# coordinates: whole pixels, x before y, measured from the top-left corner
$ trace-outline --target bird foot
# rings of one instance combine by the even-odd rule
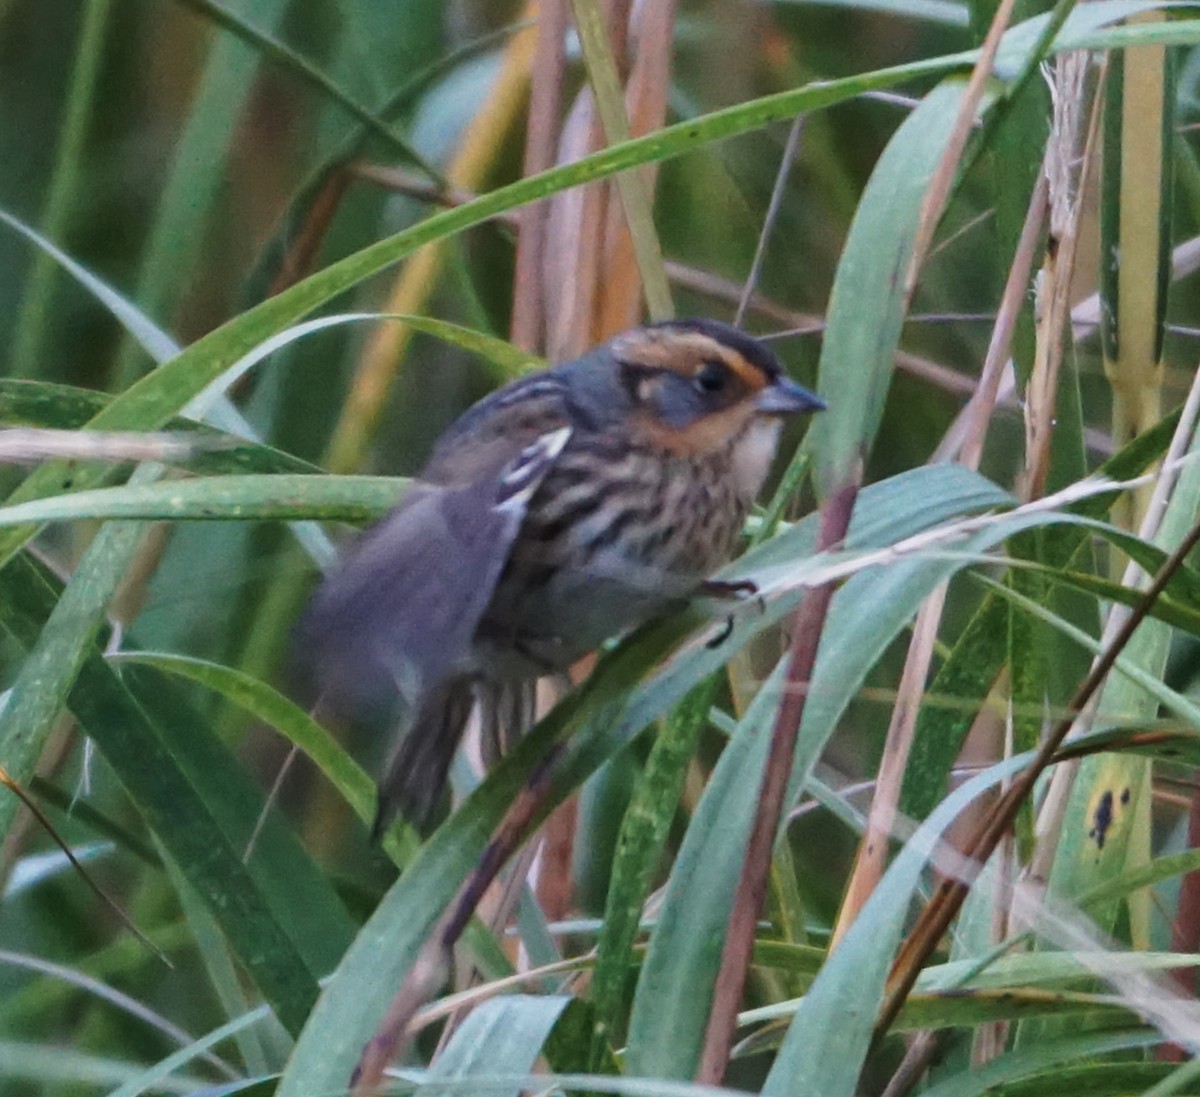
[[[726,601],[733,600],[739,601],[756,596],[761,611],[765,611],[765,604],[759,596],[759,586],[751,580],[736,581],[706,580],[699,584],[698,593],[703,596]],[[705,646],[709,649],[719,648],[731,636],[734,626],[734,618],[731,614],[726,616],[723,626],[718,633],[707,641]]]
[[[758,585],[754,582],[749,580],[737,581],[710,580],[701,581],[697,590],[700,595],[721,600],[739,600],[757,595],[759,591]]]

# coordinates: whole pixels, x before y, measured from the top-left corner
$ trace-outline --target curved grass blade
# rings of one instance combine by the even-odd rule
[[[215,692],[256,719],[276,729],[308,757],[363,822],[369,824],[375,814],[375,783],[319,723],[268,684],[240,670],[189,657],[157,652],[122,652],[112,660],[119,664],[140,664],[193,681]],[[413,857],[419,841],[411,831],[394,828],[384,839],[384,846],[401,866]]]
[[[233,1019],[185,1047],[180,1049],[125,1081],[110,1093],[108,1097],[137,1097],[149,1090],[159,1091],[171,1085],[172,1077],[180,1068],[204,1054],[209,1049],[218,1045],[268,1018],[270,1012],[264,1007],[259,1007]],[[247,1081],[234,1082],[236,1093]]]
[[[818,388],[830,407],[811,425],[804,447],[813,454],[817,491],[824,497],[846,483],[850,470],[861,466],[880,426],[908,301],[905,286],[927,187],[957,122],[964,85],[958,80],[947,80],[927,95],[892,137],[876,165],[860,201],[839,264],[828,307],[828,320],[821,351]]]
[[[5,1040],[0,1042],[0,1079],[43,1085],[55,1083],[72,1086],[110,1087],[122,1084],[141,1074],[141,1065],[110,1057],[90,1054],[63,1047],[59,1043],[43,1044]],[[207,1079],[192,1074],[173,1079],[163,1085],[162,1092],[187,1097],[201,1091],[208,1083]]]

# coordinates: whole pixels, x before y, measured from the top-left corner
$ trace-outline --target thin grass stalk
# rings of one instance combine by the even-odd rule
[[[312,271],[317,256],[353,178],[359,174],[355,165],[340,165],[328,173],[313,193],[303,212],[300,225],[279,263],[278,269],[271,280],[268,295],[273,296],[299,281]],[[426,187],[434,186],[425,182]]]
[[[736,295],[736,308],[733,320],[734,326],[741,327],[750,304],[755,298],[768,246],[782,210],[788,182],[800,148],[804,127],[804,115],[799,115],[792,122],[775,177],[770,198],[756,244],[754,256],[742,287]],[[767,505],[762,522],[751,539],[751,548],[773,535],[787,507],[792,503],[809,475],[811,463],[804,454],[788,463],[781,480]],[[743,650],[733,657],[727,665],[726,671],[734,711],[739,717],[743,715],[760,684],[754,673],[754,661],[751,651]],[[782,866],[776,865],[776,874]]]
[[[795,162],[799,151],[804,122],[803,116],[797,116],[790,128],[764,220],[764,225],[756,244],[755,254],[738,300],[733,322],[735,326],[742,326],[747,312],[759,283],[766,252],[772,229],[779,216],[792,166]]]
[[[100,885],[81,861],[29,791],[16,781],[0,765],[0,786],[7,788],[13,793],[62,853],[72,868],[82,879],[88,889],[146,949],[170,969],[175,967],[164,953],[143,933],[122,908]]]
[[[912,744],[923,691],[927,680],[948,589],[947,584],[941,584],[930,595],[917,615],[885,741],[871,807],[844,899],[839,909],[830,944],[831,949],[836,947],[878,884],[886,867],[905,770]]]
[[[1047,179],[1044,170],[1039,176],[1030,200],[1025,220],[1009,272],[976,390],[963,412],[963,441],[960,460],[965,466],[976,470],[980,467],[987,431],[996,403],[1002,374],[1009,358],[1018,315],[1028,288],[1038,241],[1047,211]]]

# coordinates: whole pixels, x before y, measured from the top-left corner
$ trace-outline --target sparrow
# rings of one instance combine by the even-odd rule
[[[357,541],[338,568],[320,584],[298,630],[325,709],[352,715],[401,711],[405,731],[380,782],[374,837],[400,815],[422,824],[440,799],[475,698],[515,711],[523,688],[542,676],[560,674],[599,645],[699,595],[721,593],[738,584],[708,584],[708,576],[734,556],[744,521],[774,459],[782,418],[824,408],[820,398],[789,379],[772,351],[755,338],[720,322],[692,318],[648,325],[615,337],[579,358],[512,381],[471,407],[440,436],[426,464],[392,512]]]

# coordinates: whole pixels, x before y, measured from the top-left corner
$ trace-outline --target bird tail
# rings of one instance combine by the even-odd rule
[[[476,683],[476,695],[479,706],[480,730],[480,749],[485,770],[491,770],[516,744],[533,725],[536,715],[536,681],[532,679],[491,681],[486,679]]]
[[[468,679],[453,679],[424,697],[404,738],[395,752],[379,785],[377,809],[371,832],[371,841],[377,841],[397,817],[402,816],[418,827],[424,827],[440,799],[446,784],[450,765],[463,734],[473,703],[471,684]]]

